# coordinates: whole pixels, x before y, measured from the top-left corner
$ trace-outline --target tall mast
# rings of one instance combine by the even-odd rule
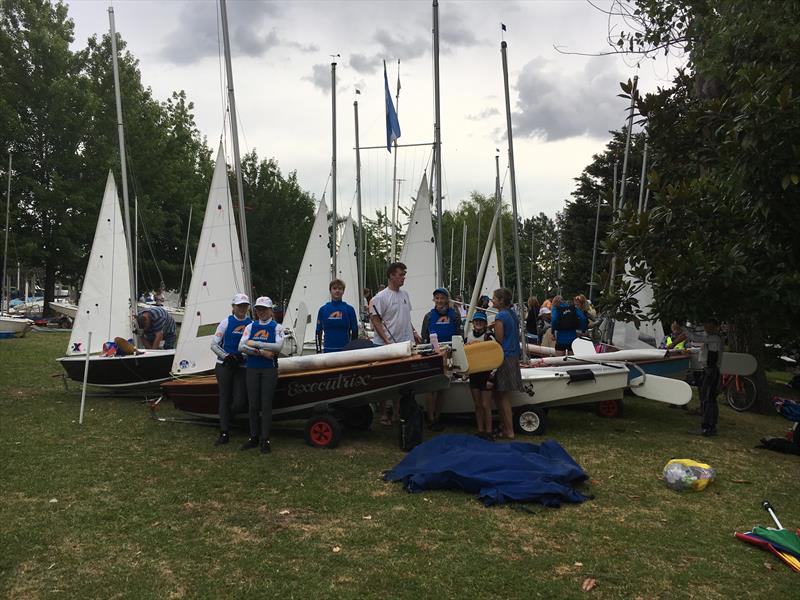
[[[359,139],[359,124],[358,103],[356,99],[353,104],[354,108],[355,135],[356,157],[356,190],[357,202],[358,224],[358,234],[356,240],[357,274],[357,279],[359,303],[358,314],[360,319],[364,300],[363,293],[364,283],[362,274],[363,262],[361,254],[363,229],[362,228],[362,212],[361,169]]]
[[[437,282],[438,286],[443,286],[443,263],[442,240],[442,186],[441,167],[442,163],[441,142],[440,88],[439,81],[439,31],[438,0],[433,0],[433,47],[434,69],[434,98],[435,116],[434,135],[435,153],[436,159],[435,170],[437,224],[437,246]]]
[[[635,101],[637,92],[638,74],[633,79],[631,94],[631,100],[628,117],[626,141],[623,163],[622,178],[620,188],[619,208],[622,210],[625,204],[625,193],[629,153],[631,141],[633,118],[635,107]]]
[[[504,261],[503,238],[502,215],[502,206],[500,182],[499,171],[499,155],[496,155],[495,159],[496,165],[496,202],[501,209],[500,219],[498,223],[498,241],[500,265],[500,283],[501,287],[505,287],[505,266]]]
[[[7,175],[8,180],[7,187],[7,201],[5,227],[5,235],[3,261],[2,280],[0,287],[3,291],[0,294],[0,313],[2,313],[2,304],[6,299],[7,295],[10,299],[10,294],[8,293],[7,276],[8,237],[9,233],[10,213],[11,184],[12,162],[12,153],[9,151],[9,161]],[[6,303],[6,311],[9,308],[8,301]]]
[[[591,272],[588,295],[590,303],[592,300],[592,293],[594,285],[595,265],[599,224],[599,218],[602,194],[598,190],[598,196],[595,228],[592,259]]]
[[[451,228],[451,243],[449,265],[449,277],[448,288],[452,294],[453,270],[453,259],[454,241],[455,223]]]
[[[463,224],[462,235],[462,248],[461,257],[460,280],[459,278],[461,290],[462,295],[466,294],[465,275],[466,246],[467,238],[467,224],[466,219]]]
[[[396,249],[396,232],[397,208],[399,192],[397,176],[397,139],[394,140],[393,175],[392,181],[393,183],[393,192],[392,205],[393,205],[392,220],[391,257],[390,262],[394,262],[397,256]],[[395,111],[399,119],[399,98],[400,88],[399,71],[400,61],[398,58],[398,75],[396,91],[395,106]]]
[[[113,6],[108,8],[110,26],[113,74],[114,80],[117,123],[120,155],[122,187],[123,193],[123,212],[126,235],[126,246],[128,255],[130,299],[129,308],[132,320],[136,313],[136,306],[137,300],[135,275],[133,263],[132,242],[127,175],[125,143],[120,87],[114,14]]]
[[[640,185],[639,201],[638,208],[638,212],[641,214],[643,211],[645,190],[646,186],[646,176],[647,154],[648,145],[647,144],[647,139],[645,138],[644,144],[642,166]]]
[[[331,166],[332,188],[331,203],[332,201],[332,220],[330,241],[332,257],[332,279],[336,278],[337,268],[337,249],[336,245],[337,237],[337,160],[336,115],[336,62],[331,62],[331,87],[332,109],[332,161]]]
[[[244,286],[247,293],[253,295],[251,276],[249,250],[245,209],[245,202],[241,166],[238,133],[237,117],[232,70],[231,56],[226,6],[226,0],[220,0],[220,7],[226,68],[228,96],[230,110],[231,128],[237,186],[241,249],[242,253]]]
[[[501,41],[501,51],[503,70],[506,114],[511,193],[512,204],[514,253],[516,274],[516,287],[518,295],[519,308],[520,338],[522,342],[522,354],[523,360],[527,360],[527,345],[524,341],[525,304],[523,300],[523,291],[521,283],[521,271],[518,226],[517,195],[515,175],[515,168],[513,148],[513,139],[508,76],[507,53],[507,41]]]

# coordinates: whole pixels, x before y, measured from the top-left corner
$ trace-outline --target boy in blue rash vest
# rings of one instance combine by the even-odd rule
[[[259,297],[254,305],[257,320],[246,326],[239,344],[239,351],[247,355],[246,368],[246,377],[249,411],[250,438],[241,446],[242,451],[260,446],[262,455],[271,452],[270,439],[270,432],[272,420],[272,404],[277,381],[277,356],[283,347],[284,339],[284,328],[273,319],[273,303],[269,297]],[[259,411],[262,415],[259,422]]]
[[[581,330],[585,331],[588,327],[588,321],[586,315],[575,305],[563,300],[561,296],[557,296],[553,298],[551,319],[551,327],[555,337],[556,344],[555,349],[560,352],[566,352],[571,350],[571,344],[577,337],[577,331]]]
[[[492,433],[492,409],[491,402],[492,392],[489,386],[490,372],[469,374],[469,384],[470,392],[474,402],[476,421],[478,431],[477,436],[488,441],[494,441]],[[468,344],[492,340],[493,336],[488,330],[486,313],[476,311],[473,316],[471,329],[464,342]]]
[[[242,293],[237,293],[232,300],[232,314],[221,321],[217,328],[211,344],[211,349],[217,357],[215,372],[218,383],[219,393],[219,410],[220,434],[214,445],[221,445],[229,443],[229,430],[232,411],[232,406],[241,406],[247,399],[245,369],[244,365],[245,359],[238,349],[241,338],[245,329],[252,321],[248,314],[250,303],[248,296]]]
[[[347,343],[358,338],[358,320],[354,308],[342,300],[345,289],[345,282],[335,278],[329,285],[331,300],[319,309],[316,330],[316,340],[317,352],[323,351],[325,353],[341,351]]]
[[[519,321],[515,312],[511,310],[512,296],[511,291],[505,288],[495,290],[492,302],[499,311],[494,321],[489,327],[493,330],[496,341],[501,344],[504,356],[503,364],[496,370],[495,379],[495,398],[500,418],[500,435],[509,439],[515,438],[513,427],[510,394],[515,391],[522,391],[522,383],[519,363],[521,352],[520,348]]]
[[[421,334],[423,342],[430,343],[430,334],[436,334],[439,342],[451,342],[453,337],[457,335],[462,335],[461,318],[459,311],[450,306],[449,292],[444,288],[437,288],[433,293],[434,307],[423,319]],[[440,417],[444,399],[444,392],[436,392],[426,397],[426,409],[429,428],[433,431],[440,431],[444,429]]]

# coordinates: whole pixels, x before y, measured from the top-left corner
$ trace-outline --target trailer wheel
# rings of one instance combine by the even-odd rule
[[[605,401],[600,401],[595,404],[595,410],[597,415],[603,418],[618,418],[622,416],[622,400],[607,400]]]
[[[317,448],[332,448],[336,447],[341,439],[341,426],[338,420],[333,416],[329,414],[318,414],[310,417],[307,421],[305,429],[305,440],[308,445]]]
[[[514,428],[517,433],[528,435],[542,435],[546,432],[547,417],[544,411],[540,408],[530,405],[525,405],[514,410]]]
[[[342,421],[345,427],[349,429],[364,431],[369,429],[373,421],[374,413],[371,405],[367,404],[362,406],[346,409],[343,413]]]

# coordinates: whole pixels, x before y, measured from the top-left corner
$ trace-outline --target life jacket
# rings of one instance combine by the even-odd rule
[[[437,334],[439,342],[450,342],[458,330],[457,314],[454,308],[449,308],[445,314],[440,314],[434,307],[429,314],[428,328],[430,334]]]
[[[577,330],[580,326],[580,321],[576,311],[576,307],[573,305],[563,305],[558,308],[560,314],[557,325],[557,331],[572,330]]]
[[[277,323],[273,318],[268,323],[262,324],[258,321],[253,321],[250,325],[251,330],[250,339],[256,341],[272,343],[276,341],[277,337],[276,331],[277,327]],[[246,365],[249,368],[277,368],[278,364],[277,358],[270,359],[259,355],[248,355]]]
[[[685,340],[672,347],[674,348],[672,349],[685,349],[686,345],[686,344]],[[672,342],[672,337],[668,335],[666,338],[666,345],[668,346],[673,343]]]

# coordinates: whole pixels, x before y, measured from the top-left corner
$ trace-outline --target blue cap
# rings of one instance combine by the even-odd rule
[[[437,294],[442,294],[448,297],[449,299],[450,295],[446,288],[441,287],[434,290],[433,293],[434,297]]]
[[[487,321],[486,313],[482,312],[475,312],[472,318],[473,321],[478,320]]]

